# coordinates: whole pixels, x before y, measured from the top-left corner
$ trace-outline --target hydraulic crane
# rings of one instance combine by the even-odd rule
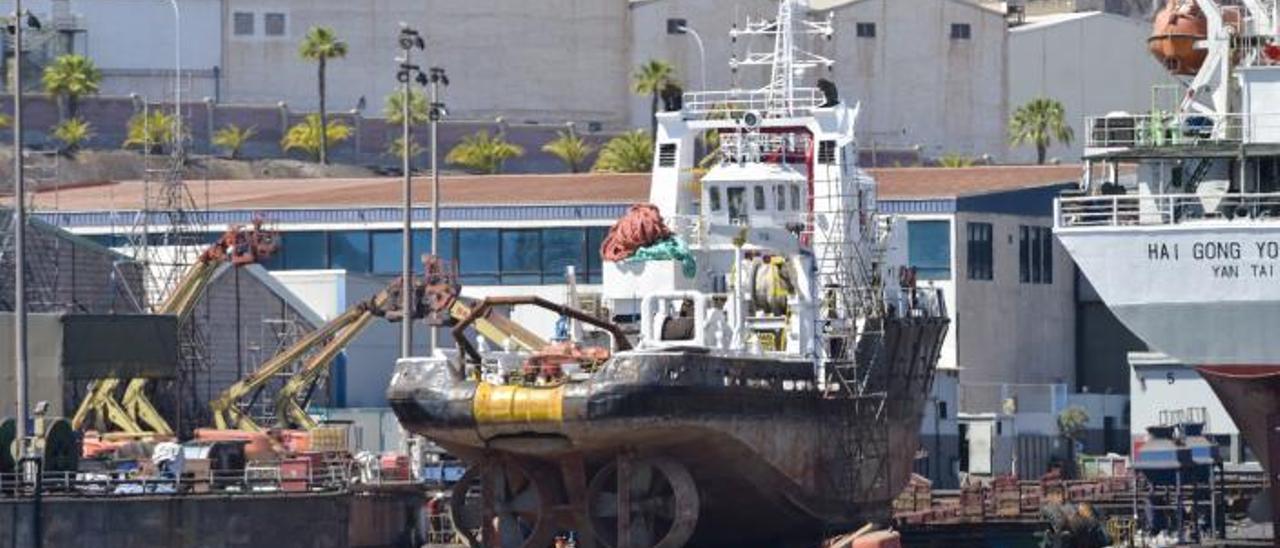
[[[256,371],[232,385],[210,403],[216,429],[259,433],[267,430],[246,412],[245,399],[261,389],[274,377],[318,347],[287,380],[274,398],[277,427],[310,430],[318,425],[306,411],[307,395],[325,373],[332,360],[369,326],[378,316],[393,322],[406,321],[400,305],[401,283],[398,277],[372,298],[358,303],[262,364]],[[414,310],[409,321],[429,317],[437,326],[459,322],[471,316],[471,302],[459,297],[457,278],[445,261],[428,255],[424,260],[426,276],[415,284]],[[486,314],[472,323],[478,333],[495,344],[514,346],[531,353],[546,348],[547,342],[530,331],[506,318],[495,314]]]
[[[310,389],[336,356],[340,352],[379,316],[392,321],[404,321],[400,308],[401,280],[396,279],[372,298],[358,303],[262,364],[257,370],[232,385],[209,403],[217,430],[265,431],[246,411],[243,400],[261,389],[273,378],[318,346],[319,351],[306,359],[299,371],[290,376],[285,385],[278,393],[275,401],[277,418],[281,427],[313,428],[316,422],[305,414],[305,403],[299,402],[298,396]]]
[[[173,291],[158,307],[154,313],[176,316],[179,326],[186,322],[212,279],[225,262],[237,267],[256,263],[270,256],[275,248],[275,239],[273,234],[263,229],[262,219],[256,219],[249,228],[233,225],[219,239],[204,250]],[[72,418],[72,427],[80,431],[93,419],[92,424],[101,430],[111,425],[127,435],[152,435],[160,437],[172,437],[173,429],[150,401],[147,394],[148,379],[139,378],[129,379],[118,402],[115,393],[124,380],[117,378],[104,378],[91,382],[88,393]]]

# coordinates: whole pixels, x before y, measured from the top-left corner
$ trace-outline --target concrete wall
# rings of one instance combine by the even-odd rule
[[[864,147],[871,141],[893,144],[922,145],[925,157],[938,157],[950,153],[977,156],[988,154],[1001,159],[1006,152],[1003,114],[1006,110],[1006,25],[1002,14],[964,1],[952,0],[869,0],[848,3],[835,9],[837,32],[831,46],[837,61],[835,80],[845,96],[864,102],[859,127]],[[972,37],[967,41],[950,39],[951,24],[969,23]],[[875,22],[877,35],[874,39],[856,37],[856,22]]]
[[[102,92],[108,94],[124,94],[136,92],[155,97],[172,94],[174,69],[176,65],[174,13],[170,3],[150,0],[69,0],[69,7],[77,31],[69,44],[57,44],[50,54],[68,50],[90,56],[103,73]],[[210,47],[220,42],[222,22],[220,0],[183,0],[180,4],[182,65],[184,72],[191,71],[191,77],[182,92],[198,97],[214,94],[213,68],[222,64],[220,47]],[[48,31],[60,21],[53,16],[51,0],[26,0],[23,6],[39,16]],[[12,13],[14,1],[0,1],[0,12]],[[46,38],[34,32],[31,36],[37,45],[56,38]]]
[[[1006,27],[1001,13],[959,0],[868,0],[842,3],[832,10],[836,32],[832,41],[818,40],[808,49],[836,60],[832,75],[812,71],[811,78],[831,78],[838,84],[843,98],[863,104],[858,130],[863,147],[922,146],[924,155],[934,158],[949,153],[1002,157],[1006,149],[1004,142]],[[751,88],[763,85],[763,72],[740,70],[735,83],[728,64],[731,53],[742,59],[746,50],[769,51],[772,43],[740,41],[730,45],[727,34],[732,23],[741,26],[747,17],[772,18],[777,3],[763,0],[657,0],[632,3],[632,67],[654,58],[673,63],[688,91],[699,88],[698,52],[690,36],[666,35],[667,18],[683,18],[700,33],[706,46],[708,85],[710,89]],[[630,102],[631,123],[638,127],[649,125],[650,100],[633,96]],[[950,31],[952,23],[969,23],[973,37],[969,40],[951,40]],[[860,22],[876,23],[876,38],[857,38],[855,25]],[[815,12],[814,17],[826,17],[826,12]]]
[[[172,548],[230,546],[260,547],[299,546],[326,548],[409,545],[410,531],[420,499],[413,495],[332,493],[328,494],[259,495],[229,497],[224,495],[173,497],[120,497],[109,499],[44,499],[40,509],[44,548],[81,548],[112,546],[152,546]],[[0,548],[34,548],[32,525],[33,507],[29,500],[0,499]]]
[[[957,345],[962,383],[1064,384],[1075,386],[1075,342],[1074,265],[1069,256],[1055,239],[1053,246],[1053,284],[1020,283],[1019,226],[1024,225],[1044,227],[1052,225],[1050,218],[976,213],[959,213],[954,224],[956,295],[953,329],[958,339]],[[966,222],[982,222],[993,224],[993,280],[969,280]]]
[[[208,546],[313,546],[318,548],[346,546],[350,504],[346,495],[320,495],[224,497],[220,496],[172,498],[116,498],[109,501],[90,499],[45,499],[41,509],[44,547],[150,546],[183,547]],[[31,548],[31,504],[0,499],[0,548]]]
[[[454,118],[489,118],[596,121],[619,125],[626,103],[628,34],[626,4],[620,1],[554,0],[533,4],[492,0],[378,0],[371,2],[318,2],[311,0],[225,0],[224,16],[229,22],[236,11],[257,13],[258,36],[236,37],[229,23],[224,27],[225,69],[224,97],[229,101],[268,103],[284,100],[295,108],[312,109],[317,104],[316,64],[298,58],[298,45],[307,30],[314,25],[330,25],[349,46],[348,57],[329,63],[329,105],[333,111],[347,111],[363,96],[373,110],[381,110],[382,99],[398,85],[395,79],[398,24],[403,21],[418,28],[427,39],[427,59],[418,54],[418,64],[447,68],[452,82],[444,97]],[[261,13],[285,13],[287,33],[282,37],[262,37]]]
[[[1009,100],[1010,114],[1019,106],[1037,97],[1047,97],[1063,102],[1068,123],[1074,129],[1076,138],[1070,146],[1057,144],[1049,149],[1047,157],[1069,162],[1080,159],[1086,135],[1085,116],[1101,116],[1113,111],[1146,112],[1152,107],[1152,86],[1174,84],[1165,70],[1149,55],[1146,45],[1151,25],[1143,20],[1095,12],[1082,14],[1070,14],[1057,21],[1025,25],[1011,30],[1009,34]],[[1035,160],[1035,148],[1023,146],[1011,151],[1010,160],[1030,162]]]

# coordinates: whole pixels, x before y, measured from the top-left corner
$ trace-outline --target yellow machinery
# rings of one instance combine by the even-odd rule
[[[187,320],[210,282],[223,264],[228,263],[236,267],[255,263],[267,257],[274,249],[274,237],[262,229],[262,221],[256,220],[249,229],[234,225],[216,242],[204,250],[173,291],[156,310],[156,314],[176,316],[180,326]],[[71,425],[75,430],[83,430],[89,423],[101,430],[113,426],[125,435],[140,436],[172,437],[174,433],[170,425],[149,400],[147,393],[148,379],[128,379],[121,399],[116,401],[116,392],[124,379],[106,378],[91,383],[87,394],[72,418]]]
[[[400,309],[401,280],[397,278],[371,299],[357,304],[262,364],[257,370],[234,384],[209,403],[217,430],[238,430],[246,432],[265,432],[265,428],[250,417],[242,402],[313,349],[320,348],[307,358],[298,371],[290,376],[275,397],[276,422],[278,427],[311,430],[319,425],[305,410],[306,404],[304,396],[326,372],[331,361],[371,324],[377,316],[393,321],[405,321]],[[443,274],[443,262],[430,256],[425,259],[428,273],[423,282],[416,282],[417,290],[414,319],[423,317],[422,311],[445,323],[460,322],[472,315],[472,305],[458,297],[459,288],[453,276]],[[535,352],[547,346],[547,342],[525,328],[504,317],[486,313],[471,324],[479,334],[495,344],[514,347],[529,352]]]

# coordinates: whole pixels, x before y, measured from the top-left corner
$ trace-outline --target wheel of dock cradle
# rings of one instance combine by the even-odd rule
[[[500,458],[482,462],[470,467],[453,488],[450,504],[450,513],[455,529],[472,548],[544,548],[551,545],[555,531],[552,508],[557,502],[555,483],[541,467],[535,464],[509,458]]]
[[[588,488],[588,512],[595,538],[610,548],[678,548],[684,546],[692,536],[697,524],[700,501],[694,481],[686,466],[672,459],[659,457],[630,460],[620,459],[602,468],[593,478]]]

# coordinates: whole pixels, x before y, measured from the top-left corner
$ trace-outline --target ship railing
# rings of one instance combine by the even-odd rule
[[[1169,225],[1198,220],[1268,219],[1280,221],[1280,193],[1218,194],[1206,193],[1202,194],[1121,194],[1059,198],[1055,204],[1055,225],[1060,228],[1080,227]]]
[[[803,163],[811,148],[811,138],[806,134],[789,133],[785,134],[751,132],[753,133],[725,133],[720,136],[719,158],[721,163],[756,162],[769,161]]]
[[[1113,115],[1086,118],[1085,148],[1090,149],[1110,149],[1153,148],[1211,144],[1233,144],[1263,142],[1280,142],[1280,113],[1261,113],[1247,114],[1239,113],[1217,114],[1185,113],[1157,113],[1141,115]]]
[[[254,465],[241,470],[206,470],[198,473],[138,475],[134,473],[114,470],[90,471],[41,471],[38,482],[33,474],[12,473],[0,474],[0,498],[29,496],[38,491],[45,495],[122,497],[144,495],[173,494],[232,493],[242,494],[282,492],[286,491],[329,492],[347,489],[351,482],[351,476],[345,463],[333,462],[311,468],[306,475],[284,477],[277,465]]]
[[[665,220],[668,226],[674,234],[684,241],[690,248],[697,248],[702,246],[707,240],[707,226],[702,217],[698,215],[674,215],[666,218]]]
[[[791,100],[784,99],[777,92],[768,90],[747,90],[743,89],[689,92],[683,95],[683,115],[688,120],[740,119],[750,111],[767,118],[795,116],[821,106],[825,101],[824,95],[816,88],[794,88]]]

